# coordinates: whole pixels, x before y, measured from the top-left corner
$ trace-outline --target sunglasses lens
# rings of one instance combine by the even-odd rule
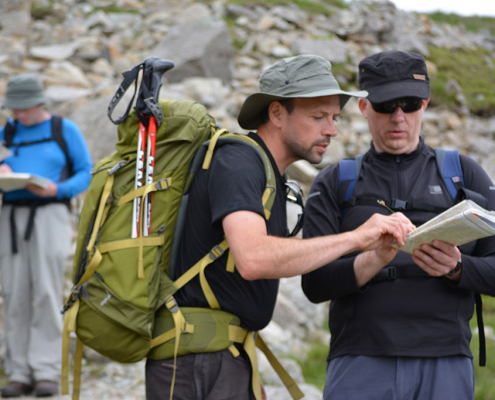
[[[413,98],[409,97],[411,98],[405,98],[401,99],[400,98],[398,102],[400,106],[405,113],[409,113],[417,111],[421,108],[423,101],[422,99],[417,98]]]
[[[392,114],[398,106],[401,108],[404,113],[409,113],[417,111],[420,109],[423,103],[423,99],[411,97],[407,97],[405,98],[397,99],[381,103],[371,103],[372,107],[375,112],[387,114]]]
[[[373,110],[378,113],[388,114],[392,114],[395,110],[397,106],[397,102],[394,100],[390,101],[381,103],[371,103]]]

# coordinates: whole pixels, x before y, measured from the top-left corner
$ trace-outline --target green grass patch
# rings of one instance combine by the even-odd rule
[[[50,1],[48,5],[41,6],[36,4],[31,4],[30,13],[33,20],[46,20],[53,23],[60,23],[65,20],[65,15],[60,11],[55,9],[51,1]]]
[[[341,8],[348,8],[348,6],[344,0],[323,0],[319,1],[307,0],[264,0],[260,1],[246,0],[229,0],[228,3],[233,4],[237,4],[246,6],[255,5],[267,6],[284,5],[296,4],[301,10],[311,14],[318,14],[331,15],[332,11],[326,6],[331,6]]]
[[[473,31],[475,32],[483,29],[487,29],[492,35],[495,35],[495,18],[491,17],[481,16],[463,16],[453,13],[434,12],[427,14],[432,20],[438,22],[456,26],[462,24],[467,31]]]
[[[110,5],[106,6],[101,6],[95,7],[92,13],[94,13],[98,11],[102,11],[106,13],[121,13],[134,14],[138,14],[142,11],[141,10],[129,7],[120,7],[113,5]]]
[[[431,98],[431,106],[436,106],[440,105],[454,108],[460,105],[455,93],[450,93],[447,89],[447,84],[450,79],[454,80],[459,84],[466,99],[469,110],[476,115],[488,117],[495,115],[495,61],[492,56],[488,51],[479,48],[474,50],[459,50],[455,51],[443,48],[429,47],[430,55],[427,59],[437,66],[437,72],[430,75],[432,93]]]
[[[311,346],[306,358],[302,360],[293,357],[301,367],[304,376],[305,382],[314,385],[323,391],[325,382],[327,361],[326,362],[329,348],[328,344],[326,344],[316,341],[310,344]]]

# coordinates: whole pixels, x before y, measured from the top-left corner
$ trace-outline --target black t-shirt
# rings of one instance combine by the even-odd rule
[[[222,220],[228,214],[243,210],[252,211],[264,216],[261,198],[266,186],[266,177],[263,162],[251,146],[230,143],[219,146],[215,151],[210,168],[199,172],[195,178],[191,189],[183,235],[181,241],[177,265],[172,275],[175,280],[224,239]],[[272,316],[278,290],[279,279],[247,281],[242,278],[236,269],[234,273],[226,272],[226,266],[228,251],[206,268],[205,275],[222,309],[240,317],[242,326],[250,330],[260,330],[268,324]],[[268,235],[283,237],[287,234],[285,195],[285,179],[279,172],[273,158],[260,138],[254,134],[250,134],[264,149],[268,155],[276,175],[277,190],[275,200],[267,226]],[[209,307],[200,287],[198,276],[182,288],[175,296],[180,306],[197,307]]]

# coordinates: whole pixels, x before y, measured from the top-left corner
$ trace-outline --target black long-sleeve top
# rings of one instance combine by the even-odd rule
[[[474,292],[495,296],[495,237],[489,237],[460,247],[463,263],[462,275],[459,283],[454,283],[443,277],[437,278],[430,277],[414,264],[409,254],[400,251],[389,265],[396,267],[397,271],[408,271],[408,277],[369,283],[361,288],[357,287],[353,264],[356,253],[348,255],[304,276],[302,280],[303,289],[308,298],[315,303],[331,300],[329,325],[331,334],[329,359],[344,355],[435,357],[458,355],[472,356],[469,346],[471,335],[469,324],[474,308]],[[429,203],[441,208],[450,208],[453,202],[437,169],[434,150],[426,145],[421,137],[419,148],[410,154],[396,155],[375,152],[373,145],[364,157],[362,171],[354,192],[354,198],[397,199]],[[304,237],[308,238],[353,230],[363,223],[375,213],[386,214],[390,212],[379,204],[350,207],[342,217],[337,198],[338,164],[324,169],[314,181],[307,204],[304,228]],[[488,199],[488,209],[495,210],[495,187],[484,170],[471,158],[460,155],[465,187],[483,195]],[[418,227],[436,215],[432,212],[410,210],[403,213]]]

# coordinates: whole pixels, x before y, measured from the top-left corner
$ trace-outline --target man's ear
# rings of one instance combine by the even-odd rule
[[[285,109],[281,103],[277,101],[274,101],[269,105],[268,112],[270,120],[276,127],[280,127],[281,125],[284,112]]]
[[[366,118],[367,120],[367,112],[368,100],[367,100],[363,98],[358,98],[358,105],[361,112],[365,119]]]
[[[427,99],[423,100],[423,111],[425,111],[430,100],[431,99]]]

